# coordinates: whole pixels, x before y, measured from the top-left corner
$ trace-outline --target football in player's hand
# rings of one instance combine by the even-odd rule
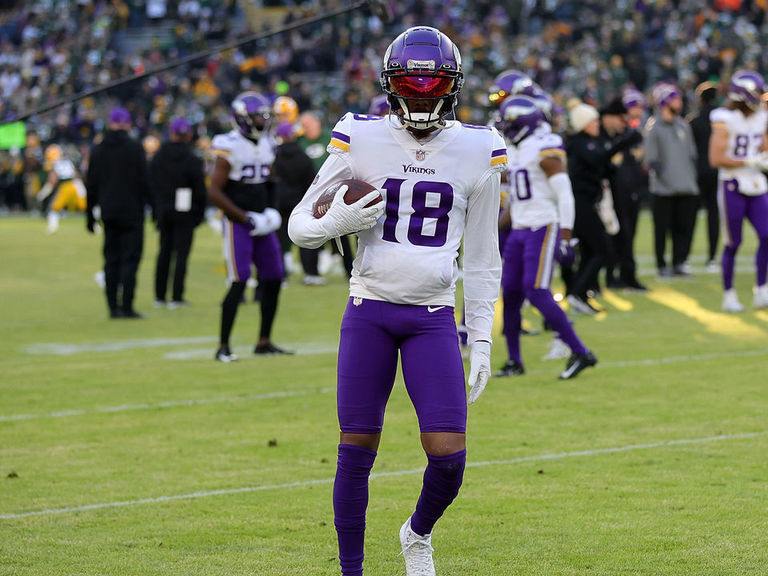
[[[341,186],[346,185],[348,188],[344,196],[344,200],[345,204],[349,205],[353,204],[377,188],[361,180],[353,179],[346,179],[332,185],[322,193],[313,206],[313,214],[315,218],[320,218],[325,215],[330,207],[337,192]],[[369,203],[366,207],[374,205],[383,200],[380,194],[379,196]]]

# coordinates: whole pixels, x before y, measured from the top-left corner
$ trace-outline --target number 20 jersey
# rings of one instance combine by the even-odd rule
[[[328,150],[330,154],[298,208],[307,212],[320,194],[331,184],[345,178],[356,178],[371,184],[382,192],[386,207],[385,213],[373,228],[359,232],[358,250],[350,283],[350,295],[402,304],[455,306],[455,285],[458,275],[457,256],[464,236],[464,284],[466,300],[495,300],[498,294],[499,262],[497,231],[500,174],[506,166],[506,145],[496,129],[466,125],[453,121],[427,141],[418,140],[400,125],[396,118],[346,114],[334,127]]]
[[[265,184],[269,179],[272,165],[275,159],[275,142],[268,134],[263,134],[256,143],[245,137],[238,130],[233,130],[228,133],[217,135],[213,138],[211,146],[214,155],[225,159],[230,164],[230,170],[224,192],[237,206],[243,210],[262,212],[265,208],[271,205]]]

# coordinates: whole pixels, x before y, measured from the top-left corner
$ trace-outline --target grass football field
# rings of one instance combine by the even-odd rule
[[[101,238],[87,235],[82,218],[68,217],[57,234],[47,237],[43,219],[7,217],[0,224],[0,575],[329,576],[339,574],[331,498],[338,434],[335,409],[335,350],[346,297],[346,279],[333,275],[326,287],[304,287],[295,274],[283,292],[274,333],[275,343],[299,351],[292,357],[254,357],[250,353],[258,331],[259,309],[252,301],[241,306],[232,341],[241,361],[227,365],[213,362],[225,279],[219,239],[207,225],[197,230],[188,279],[189,309],[153,309],[152,283],[158,236],[148,226],[136,306],[145,320],[108,320],[103,296],[93,277],[101,265]],[[733,316],[720,313],[720,276],[704,273],[704,221],[698,222],[693,278],[659,282],[653,273],[649,216],[644,213],[636,246],[644,280],[652,290],[647,294],[606,291],[600,301],[606,310],[595,318],[575,317],[577,331],[599,357],[599,365],[571,381],[556,380],[564,360],[543,360],[550,334],[524,336],[525,377],[491,380],[483,397],[468,410],[468,464],[462,491],[432,534],[439,576],[538,575],[751,576],[768,573],[768,312],[751,309],[755,236],[749,228],[739,257],[737,287],[746,311]],[[371,488],[366,551],[366,575],[404,575],[397,532],[415,504],[425,463],[413,410],[400,380],[393,391]],[[505,361],[504,341],[498,335],[493,347],[493,368]],[[540,329],[541,321],[530,308],[524,314],[531,327]]]

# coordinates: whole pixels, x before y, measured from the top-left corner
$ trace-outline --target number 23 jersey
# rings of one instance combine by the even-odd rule
[[[464,125],[453,121],[426,141],[417,140],[391,116],[381,118],[347,113],[334,127],[328,150],[330,154],[296,211],[311,215],[312,204],[328,186],[345,178],[361,179],[380,190],[385,201],[385,212],[374,227],[359,233],[358,249],[350,282],[350,295],[411,305],[455,305],[455,285],[458,275],[457,257],[464,236],[464,283],[466,300],[495,300],[498,294],[499,260],[497,230],[500,174],[506,166],[506,147],[500,135],[493,128]]]

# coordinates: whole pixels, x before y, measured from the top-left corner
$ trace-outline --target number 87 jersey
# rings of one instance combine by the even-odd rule
[[[311,206],[319,195],[333,183],[346,178],[360,179],[378,188],[384,197],[385,213],[373,228],[359,232],[358,250],[350,282],[350,295],[359,297],[411,305],[455,305],[455,284],[458,276],[457,257],[464,237],[464,284],[466,299],[493,300],[497,297],[500,268],[497,227],[500,175],[506,166],[506,145],[494,128],[465,125],[453,120],[421,141],[417,139],[392,116],[382,117],[346,114],[334,127],[328,150],[330,155],[291,218],[291,237],[308,246],[325,240],[313,233]]]

